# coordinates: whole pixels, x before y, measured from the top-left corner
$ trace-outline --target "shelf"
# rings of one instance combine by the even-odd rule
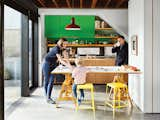
[[[95,30],[114,30],[111,28],[95,28]]]
[[[117,39],[117,37],[109,36],[95,36],[95,38],[106,38]]]
[[[112,47],[114,45],[112,44],[67,44],[67,47]],[[56,46],[56,44],[48,44],[48,47],[52,47]]]

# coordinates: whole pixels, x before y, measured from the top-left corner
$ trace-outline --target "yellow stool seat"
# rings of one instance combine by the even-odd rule
[[[85,84],[77,85],[77,91],[81,89],[89,89],[91,92],[91,99],[90,104],[91,102],[91,107],[83,107],[83,108],[78,105],[78,96],[77,98],[76,111],[79,109],[92,109],[93,111],[94,112],[95,112],[95,108],[94,99],[94,87],[92,83],[87,83]]]
[[[127,85],[123,83],[116,82],[110,83],[109,83],[106,85],[112,88],[122,88],[127,87]]]
[[[106,95],[108,91],[109,86],[111,88],[110,91],[110,93],[108,97],[108,100],[105,101],[105,106],[106,104],[108,105],[114,109],[115,108],[127,107],[128,105],[129,98],[128,89],[127,85],[123,83],[118,82],[114,82],[112,83],[108,83],[106,86]],[[126,98],[126,99],[122,99],[124,98]],[[111,98],[112,95],[112,100]],[[123,98],[122,97],[123,95]]]
[[[92,83],[87,83],[85,84],[77,85],[77,89],[93,89],[94,88]]]

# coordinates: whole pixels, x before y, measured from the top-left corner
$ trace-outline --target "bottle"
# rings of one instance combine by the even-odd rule
[[[100,28],[100,22],[101,21],[97,20],[95,22],[95,28]]]
[[[105,28],[105,22],[103,20],[101,23],[101,28]]]

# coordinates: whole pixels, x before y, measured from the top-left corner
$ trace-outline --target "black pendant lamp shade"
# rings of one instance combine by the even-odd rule
[[[75,19],[76,18],[72,17],[72,23],[66,26],[65,29],[68,30],[80,30],[80,26],[75,24]]]

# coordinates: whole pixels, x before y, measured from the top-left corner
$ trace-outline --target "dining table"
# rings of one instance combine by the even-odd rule
[[[65,79],[63,83],[62,84],[62,85],[59,95],[58,99],[56,101],[56,107],[58,107],[58,103],[61,101],[73,101],[75,104],[76,106],[76,99],[73,97],[72,92],[72,85],[74,81],[72,78],[72,70],[65,66],[61,65],[57,66],[52,72],[51,70],[51,74],[61,74],[65,75]],[[115,74],[115,76],[119,76],[120,79],[123,79],[123,75],[126,74],[141,74],[141,71],[137,71],[130,69],[124,69],[124,66],[123,68],[119,66],[85,66],[89,69],[88,73],[101,74],[101,73],[110,74]]]

